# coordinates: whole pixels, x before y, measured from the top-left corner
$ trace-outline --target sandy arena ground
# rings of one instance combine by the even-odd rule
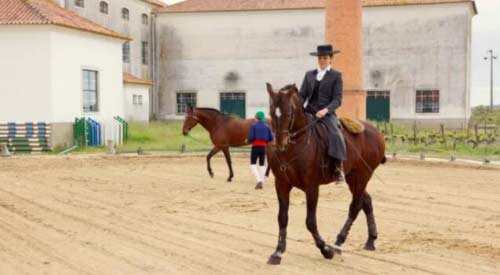
[[[290,212],[288,249],[280,266],[266,266],[267,257],[273,252],[277,239],[277,205],[273,184],[267,184],[262,192],[254,191],[246,158],[235,159],[236,178],[232,185],[225,182],[227,172],[222,159],[214,159],[215,179],[207,178],[204,158],[128,157],[83,156],[75,157],[53,157],[42,156],[0,159],[0,274],[257,274],[463,274],[500,274],[500,170],[396,162],[392,162],[377,171],[386,183],[373,179],[368,188],[373,198],[379,233],[376,253],[362,250],[367,231],[364,213],[360,215],[345,246],[345,252],[329,261],[322,258],[305,226],[305,201],[303,193],[294,190]],[[318,217],[320,233],[331,245],[346,217],[350,196],[346,186],[322,186]]]

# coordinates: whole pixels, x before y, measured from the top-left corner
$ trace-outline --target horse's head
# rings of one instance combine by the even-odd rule
[[[199,122],[197,117],[196,114],[196,110],[190,106],[188,106],[186,112],[185,121],[184,119],[183,128],[183,135],[186,136],[188,135],[191,129],[195,127],[198,123]]]
[[[302,110],[301,99],[300,99],[298,90],[295,84],[288,85],[276,92],[274,92],[272,85],[267,83],[267,89],[270,99],[270,106],[271,124],[276,136],[276,144],[278,149],[282,151],[286,149],[291,139],[291,135],[295,129],[296,125],[295,124],[297,117]]]

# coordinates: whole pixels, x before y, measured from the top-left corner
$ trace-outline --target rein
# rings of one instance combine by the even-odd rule
[[[276,149],[271,151],[271,155],[272,157],[277,159],[280,167],[281,172],[286,176],[289,181],[288,175],[286,172],[289,168],[292,163],[299,159],[302,154],[303,153],[310,148],[306,147],[308,146],[303,146],[302,150],[294,156],[291,160],[285,161],[281,159]],[[292,143],[291,141],[302,133],[308,131],[307,144],[309,144],[312,133],[311,129],[317,124],[320,119],[315,119],[307,125],[300,129],[294,132],[288,136],[289,142]],[[286,133],[290,130],[286,131],[281,132]]]

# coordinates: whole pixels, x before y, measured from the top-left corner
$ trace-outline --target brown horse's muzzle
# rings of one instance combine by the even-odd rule
[[[277,138],[276,146],[278,150],[282,152],[286,150],[289,144],[289,138],[288,134],[281,136]]]

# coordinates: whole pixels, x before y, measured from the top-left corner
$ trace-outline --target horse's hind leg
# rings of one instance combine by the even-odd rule
[[[207,169],[209,174],[213,179],[214,175],[214,174],[211,167],[211,158],[218,153],[221,149],[214,147],[209,153],[206,158],[207,160]]]
[[[371,196],[367,193],[365,192],[363,199],[363,210],[365,214],[367,219],[368,233],[368,239],[366,243],[364,248],[365,250],[374,251],[375,249],[375,245],[374,243],[378,236],[373,209]]]
[[[316,245],[320,250],[323,256],[327,259],[332,259],[334,256],[334,250],[332,246],[327,245],[320,235],[317,228],[317,221],[316,214],[318,199],[319,192],[319,188],[320,187],[316,186],[306,191],[307,209],[307,213],[306,224],[307,228],[313,236]]]
[[[336,240],[335,244],[338,248],[340,251],[340,248],[344,243],[347,238],[348,235],[352,225],[356,219],[359,213],[363,206],[363,196],[354,196],[354,194],[349,208],[349,212],[348,217],[341,231],[337,236],[337,240]]]
[[[229,147],[226,147],[222,149],[228,166],[230,174],[227,180],[229,182],[231,182],[234,176],[232,165],[231,157],[230,154]]]

